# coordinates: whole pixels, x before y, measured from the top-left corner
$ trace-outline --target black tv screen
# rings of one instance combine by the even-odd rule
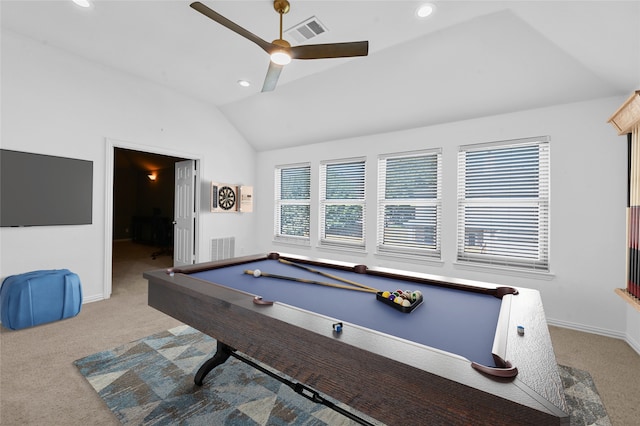
[[[0,227],[72,225],[92,224],[92,214],[93,162],[84,160],[37,154],[0,149]]]

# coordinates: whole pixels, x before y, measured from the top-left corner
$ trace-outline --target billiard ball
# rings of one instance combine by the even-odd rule
[[[253,271],[253,276],[256,277],[256,278],[261,276],[261,271],[258,269],[257,269]]]

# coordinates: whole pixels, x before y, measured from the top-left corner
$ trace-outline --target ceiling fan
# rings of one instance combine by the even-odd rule
[[[293,59],[317,59],[364,56],[368,55],[368,41],[292,46],[282,38],[283,26],[283,15],[289,12],[290,6],[288,0],[274,0],[274,9],[280,14],[280,29],[279,38],[270,43],[266,41],[216,12],[199,2],[194,2],[189,6],[220,24],[253,42],[269,54],[271,58],[263,86],[262,92],[272,91],[274,90],[283,67]]]

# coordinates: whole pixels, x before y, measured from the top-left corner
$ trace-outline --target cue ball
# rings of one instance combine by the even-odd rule
[[[254,278],[255,276],[256,278],[261,276],[261,271],[259,269],[255,269],[257,270],[254,270],[253,274]]]

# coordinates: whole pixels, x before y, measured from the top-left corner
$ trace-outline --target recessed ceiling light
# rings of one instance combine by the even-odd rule
[[[433,14],[435,10],[435,5],[434,5],[430,3],[426,3],[421,5],[416,9],[416,15],[420,18],[425,18]]]
[[[88,0],[72,0],[75,4],[81,7],[87,8],[91,6],[91,2]]]
[[[247,80],[242,80],[242,79],[237,81],[238,84],[243,87],[248,87],[252,84]]]

